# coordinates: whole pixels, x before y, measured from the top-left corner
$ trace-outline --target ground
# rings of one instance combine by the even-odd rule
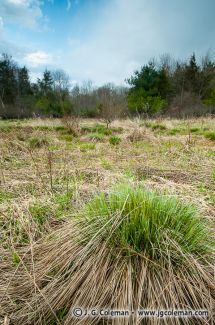
[[[209,118],[183,120],[160,119],[154,120],[129,119],[114,121],[108,130],[102,120],[75,120],[45,119],[23,120],[0,120],[0,235],[2,256],[8,256],[15,269],[20,264],[20,252],[27,247],[32,247],[33,243],[64,224],[66,220],[73,218],[75,213],[98,192],[108,192],[115,183],[129,183],[155,189],[168,195],[177,195],[181,199],[197,206],[200,214],[214,223],[215,211],[215,119]],[[8,289],[7,279],[4,286],[0,285],[0,296],[4,296]],[[3,262],[2,267],[6,270],[9,265]],[[13,309],[6,312],[9,316]],[[6,271],[4,276],[9,278]]]
[[[15,257],[16,245],[21,245],[33,240],[37,240],[52,228],[64,222],[65,218],[71,218],[73,213],[98,191],[108,191],[115,182],[124,182],[141,183],[147,187],[166,191],[169,195],[178,194],[182,199],[196,204],[202,214],[208,218],[213,218],[215,214],[215,143],[214,139],[215,131],[215,119],[207,118],[188,120],[172,120],[168,119],[150,120],[124,120],[114,121],[107,131],[104,122],[97,120],[80,120],[78,135],[74,137],[68,128],[63,125],[61,120],[57,119],[11,120],[0,120],[0,195],[1,235],[4,246],[13,248]]]

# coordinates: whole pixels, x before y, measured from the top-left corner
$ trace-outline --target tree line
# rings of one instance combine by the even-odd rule
[[[90,81],[71,87],[70,79],[67,73],[60,69],[54,71],[50,71],[46,69],[43,73],[42,78],[38,78],[36,82],[32,82],[29,75],[29,70],[25,67],[20,67],[8,54],[2,54],[0,61],[0,117],[5,118],[18,118],[36,116],[44,116],[61,117],[65,115],[74,115],[86,117],[103,117],[108,123],[114,118],[122,116],[135,115],[155,116],[162,115],[160,114],[180,117],[193,115],[198,116],[215,113],[215,63],[208,54],[203,57],[201,62],[197,62],[195,53],[187,60],[175,60],[168,55],[161,56],[159,60],[151,60],[134,73],[130,78],[126,79],[127,86],[116,86],[110,83],[99,87],[94,87]]]

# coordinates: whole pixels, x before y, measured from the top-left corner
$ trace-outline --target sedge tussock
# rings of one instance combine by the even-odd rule
[[[3,267],[0,273],[1,316],[9,315],[11,324],[113,324],[198,324],[212,324],[212,315],[215,299],[214,271],[213,267],[214,241],[210,225],[203,217],[199,216],[195,207],[184,203],[173,197],[139,188],[133,188],[124,184],[115,188],[108,194],[101,194],[93,199],[71,220],[46,238],[38,241],[27,248],[17,249],[20,260],[19,265],[15,269],[12,263],[10,253],[3,253]],[[76,306],[88,309],[93,307],[118,310],[155,309],[163,310],[170,309],[198,309],[207,309],[209,313],[209,319],[181,318],[164,318],[160,320],[152,318],[143,320],[133,315],[129,318],[112,319],[87,316],[79,319],[73,317],[72,310]],[[7,290],[3,290],[3,280],[8,282]]]

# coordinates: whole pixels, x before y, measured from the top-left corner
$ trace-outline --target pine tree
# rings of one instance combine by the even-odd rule
[[[11,57],[6,54],[2,54],[2,58],[0,61],[0,92],[1,102],[4,104],[14,104],[16,99],[18,89],[17,76],[17,67],[14,62],[13,62]]]
[[[190,58],[188,66],[187,64],[185,70],[186,86],[187,90],[192,92],[196,94],[198,94],[199,86],[199,76],[200,68],[197,64],[195,54],[194,52],[193,54]]]
[[[43,74],[43,76],[42,80],[40,79],[38,79],[38,86],[40,90],[43,96],[49,95],[47,94],[53,90],[53,83],[54,83],[51,72],[46,69]]]
[[[19,69],[18,74],[18,82],[19,94],[22,98],[22,96],[26,96],[32,94],[30,81],[29,76],[28,70],[24,65],[24,67]]]

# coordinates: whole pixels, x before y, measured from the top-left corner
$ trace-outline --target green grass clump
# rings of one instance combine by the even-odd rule
[[[35,127],[37,130],[44,131],[52,131],[53,129],[53,127],[51,126],[37,126]]]
[[[64,141],[71,142],[73,139],[73,135],[69,134],[62,134],[60,137],[60,139]]]
[[[96,232],[98,229],[96,223],[102,229],[106,228],[105,237],[109,239],[109,244],[114,246],[117,249],[124,249],[132,252],[141,253],[148,257],[156,260],[163,259],[167,261],[170,259],[175,262],[181,262],[183,256],[196,255],[200,257],[212,251],[212,244],[210,234],[205,220],[199,216],[195,207],[189,204],[186,204],[173,197],[162,195],[156,192],[151,192],[141,188],[134,189],[126,185],[121,185],[108,195],[102,194],[98,196],[87,205],[85,209],[87,217],[87,222],[91,222]]]
[[[66,128],[63,126],[55,126],[53,127],[55,131],[66,131]]]
[[[152,122],[143,122],[145,123],[141,124],[147,128],[152,128],[150,129],[155,130],[162,131],[167,130],[167,127],[164,125]]]
[[[89,150],[94,150],[95,148],[95,144],[93,143],[81,143],[80,146],[80,150],[83,152],[85,152]]]
[[[57,209],[55,211],[55,215],[60,218],[63,217],[65,212],[72,208],[72,199],[74,194],[72,190],[68,190],[68,191],[61,193],[56,193],[53,199],[54,203],[57,205]]]
[[[0,191],[0,204],[4,202],[5,201],[7,201],[14,198],[14,194],[10,192],[2,191]]]
[[[98,133],[93,133],[88,135],[89,139],[96,141],[100,141],[104,139],[104,134]]]
[[[147,128],[152,128],[153,124],[152,122],[145,122],[140,125],[142,125],[146,127]]]
[[[162,131],[167,129],[167,127],[163,125],[159,124],[154,124],[153,126],[152,124],[152,129],[155,130],[157,130]]]
[[[212,172],[212,178],[215,182],[215,167]]]
[[[12,261],[14,265],[18,266],[20,262],[20,258],[18,254],[14,251],[12,254]]]
[[[99,134],[106,135],[110,135],[112,134],[112,130],[107,128],[107,127],[101,124],[96,124],[96,125],[91,127],[89,126],[82,127],[82,131],[85,132],[97,133]]]
[[[111,136],[109,139],[109,143],[112,145],[118,145],[121,141],[121,139],[119,137],[115,136]]]
[[[180,129],[176,128],[172,128],[169,132],[168,134],[170,135],[174,135],[178,133],[180,133]]]
[[[0,128],[0,132],[5,132],[3,133],[11,132],[13,129],[13,127],[8,125],[1,125]]]
[[[198,127],[194,127],[190,129],[191,134],[192,133],[196,133],[199,132],[199,128]]]
[[[111,127],[110,130],[115,133],[119,133],[119,134],[123,133],[123,127]]]
[[[43,225],[50,216],[51,214],[51,210],[48,206],[44,205],[35,204],[29,207],[29,211],[31,215],[34,222],[40,225]]]
[[[36,148],[40,148],[44,146],[48,145],[48,143],[47,139],[43,138],[35,137],[33,137],[29,139],[29,144],[30,148],[34,149]]]
[[[209,131],[211,132],[206,132],[205,135],[205,137],[213,141],[215,141],[215,132],[213,131]]]
[[[20,141],[25,141],[26,140],[26,136],[23,134],[17,134],[17,139]]]
[[[96,126],[92,128],[92,132],[96,132],[104,135],[108,135],[112,134],[112,133],[111,129],[109,129],[105,126],[101,124],[97,124]]]
[[[111,170],[113,167],[110,161],[106,160],[105,158],[101,158],[100,163],[101,161],[101,166],[105,169],[107,170]]]
[[[121,127],[115,127],[107,128],[105,125],[101,124],[97,124],[93,126],[85,126],[81,128],[82,131],[86,133],[97,133],[105,135],[112,135],[114,133],[121,133],[123,132],[123,128]]]
[[[49,299],[49,305],[41,297],[41,292],[35,292],[32,288],[32,278],[26,275],[26,264],[22,263],[18,267],[19,259],[15,257],[14,261],[15,265],[10,274],[16,273],[16,277],[10,278],[10,296],[12,303],[8,306],[13,308],[13,317],[21,324],[25,325],[38,323],[38,319],[44,324],[73,324],[78,320],[73,317],[71,306],[71,301],[74,306],[87,306],[91,308],[97,307],[101,309],[105,306],[112,308],[121,307],[123,311],[133,306],[136,310],[140,305],[147,309],[167,310],[172,308],[173,302],[175,309],[181,310],[185,305],[187,309],[199,310],[204,308],[211,315],[214,298],[214,267],[212,250],[214,246],[211,231],[204,219],[199,216],[197,211],[192,205],[186,204],[171,196],[140,188],[136,188],[126,185],[120,185],[108,193],[100,194],[85,205],[83,209],[73,213],[69,210],[71,218],[46,237],[32,244],[22,259],[27,262],[28,269],[32,268],[37,276],[37,281],[43,285],[44,292]],[[7,263],[6,255],[4,261],[4,269],[10,269],[11,260]],[[104,315],[95,324],[106,323],[107,319]],[[86,315],[85,324],[92,324],[92,317]],[[189,324],[196,324],[196,319],[189,318]],[[23,256],[23,248],[17,251],[19,256]],[[9,300],[7,296],[4,300],[6,308]],[[25,292],[25,303],[20,299]],[[117,324],[124,324],[120,320]],[[177,321],[170,324],[178,324]],[[32,260],[32,251],[34,255]]]

